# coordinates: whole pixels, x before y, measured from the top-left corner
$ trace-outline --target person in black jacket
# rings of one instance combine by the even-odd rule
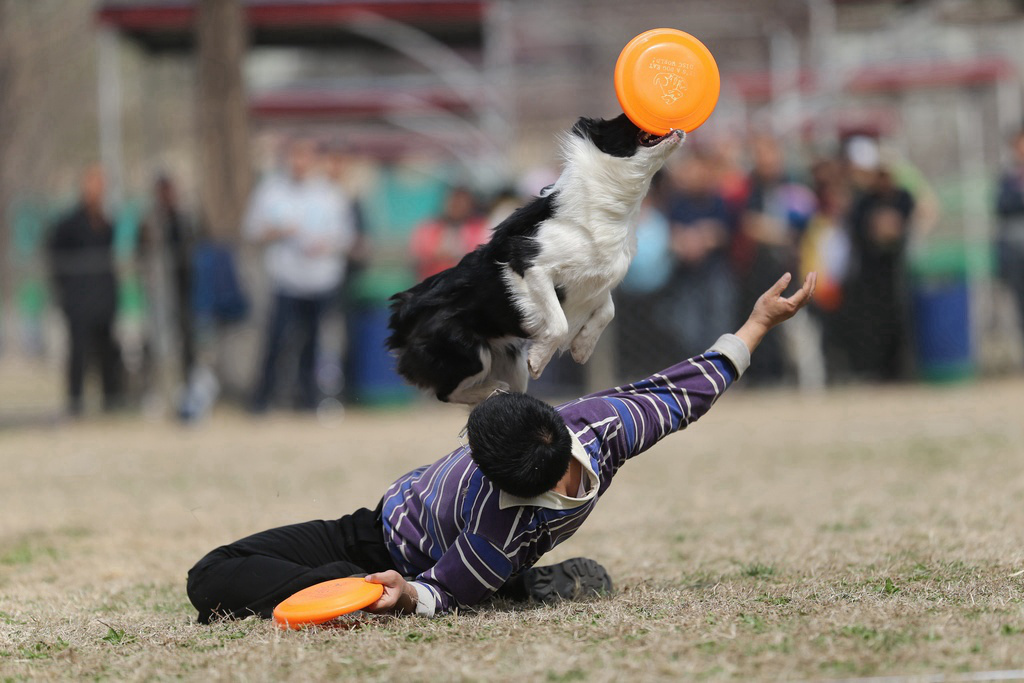
[[[68,325],[69,351],[67,367],[68,412],[78,416],[82,410],[83,381],[87,363],[96,357],[100,364],[105,410],[116,407],[120,391],[121,367],[120,353],[114,335],[118,285],[114,265],[113,248],[113,227],[103,209],[105,182],[102,168],[96,164],[87,168],[82,175],[80,200],[73,209],[56,223],[51,232],[48,246],[55,290]]]
[[[180,352],[179,361],[183,381],[188,384],[195,362],[194,327],[192,309],[193,249],[195,245],[194,226],[180,204],[176,185],[170,176],[161,174],[154,183],[154,206],[144,223],[141,235],[141,246],[145,256],[154,299],[162,298],[161,304],[166,307],[167,322],[174,326]]]
[[[1004,170],[998,180],[997,209],[999,228],[997,239],[997,251],[1000,277],[1013,294],[1016,301],[1018,313],[1018,321],[1024,334],[1024,129],[1016,134],[1013,143],[1013,156],[1010,166]]]
[[[852,254],[856,267],[847,284],[847,312],[849,323],[860,332],[848,336],[852,369],[857,376],[868,381],[894,381],[906,377],[909,324],[905,262],[915,204],[913,196],[897,184],[890,170],[884,166],[877,169],[873,182],[855,202],[849,218]]]

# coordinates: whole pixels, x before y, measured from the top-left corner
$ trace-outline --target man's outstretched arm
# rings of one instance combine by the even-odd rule
[[[590,451],[599,445],[602,468],[610,467],[612,473],[628,458],[645,451],[670,433],[682,429],[705,414],[726,389],[749,365],[751,354],[770,330],[795,315],[812,297],[817,275],[810,273],[801,287],[791,298],[781,296],[792,279],[788,273],[759,298],[749,318],[734,335],[723,335],[708,352],[675,365],[636,383],[591,395],[562,406],[559,410],[569,427]]]

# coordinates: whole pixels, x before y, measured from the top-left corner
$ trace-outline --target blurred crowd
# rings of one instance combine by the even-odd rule
[[[808,312],[765,340],[746,382],[755,385],[789,384],[813,390],[841,381],[900,381],[912,371],[910,292],[906,256],[913,237],[929,230],[936,218],[936,201],[926,182],[904,163],[887,157],[874,138],[851,137],[837,154],[790,167],[778,139],[757,134],[748,140],[688,145],[654,179],[637,228],[637,252],[628,275],[616,293],[617,319],[605,343],[614,345],[618,377],[638,376],[703,351],[724,331],[734,329],[765,290],[786,270],[800,278],[811,270],[818,272],[818,290]],[[351,313],[351,284],[373,259],[373,249],[356,195],[348,186],[342,163],[314,140],[296,137],[281,147],[278,166],[264,175],[251,194],[241,233],[244,243],[259,248],[272,295],[247,399],[248,410],[258,415],[276,406],[315,411],[326,394],[341,395],[337,387],[326,391],[319,371],[324,353],[342,354],[334,363],[352,373],[351,353],[320,345],[323,318]],[[249,299],[235,263],[236,249],[204,239],[199,222],[182,207],[173,178],[161,174],[153,185],[150,210],[140,229],[137,253],[154,318],[153,337],[159,337],[180,370],[179,415],[188,420],[206,413],[220,389],[208,350],[222,325],[247,318]],[[81,414],[84,377],[91,364],[99,370],[105,409],[121,406],[125,392],[124,365],[115,332],[118,290],[113,227],[104,207],[104,171],[95,165],[82,173],[79,202],[49,230],[48,249],[52,286],[68,326],[67,407],[71,414]],[[518,186],[485,195],[468,186],[450,186],[438,213],[419,223],[407,238],[407,265],[416,281],[454,265],[463,255],[488,239],[491,228],[557,176],[552,170],[530,174]],[[1001,276],[1024,308],[1024,132],[1015,138],[1013,162],[1001,175],[995,210],[1000,219],[997,247]]]
[[[906,377],[909,367],[909,323],[906,254],[912,231],[928,229],[920,208],[931,198],[916,196],[896,180],[894,167],[884,159],[875,140],[863,136],[849,139],[835,158],[818,158],[803,167],[787,167],[780,142],[768,135],[756,135],[746,145],[690,146],[655,180],[638,231],[638,256],[620,291],[621,310],[645,317],[636,325],[672,342],[663,346],[666,359],[691,355],[706,349],[723,330],[733,329],[782,272],[793,272],[798,282],[809,271],[818,272],[818,289],[809,311],[780,334],[769,336],[759,351],[759,362],[749,371],[748,384],[792,383],[809,390],[845,380],[892,381]]]

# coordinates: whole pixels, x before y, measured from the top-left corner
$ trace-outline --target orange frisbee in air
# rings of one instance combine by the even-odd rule
[[[615,89],[620,104],[628,118],[640,128],[652,134],[663,135],[677,129],[689,132],[703,124],[714,110],[720,94],[720,74],[714,58],[706,46],[690,34],[672,28],[656,28],[636,36],[622,50],[616,64],[614,76]]]
[[[298,591],[275,607],[273,617],[276,623],[283,628],[298,629],[305,625],[319,624],[366,607],[377,601],[383,595],[383,585],[370,583],[359,577],[350,577],[325,581]]]

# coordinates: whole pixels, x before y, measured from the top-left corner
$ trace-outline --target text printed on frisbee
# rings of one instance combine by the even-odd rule
[[[647,69],[657,71],[653,78],[653,82],[661,91],[663,101],[670,106],[686,96],[687,84],[685,76],[692,75],[695,69],[694,65],[690,63],[681,63],[674,60],[662,58],[653,58],[649,64]]]

